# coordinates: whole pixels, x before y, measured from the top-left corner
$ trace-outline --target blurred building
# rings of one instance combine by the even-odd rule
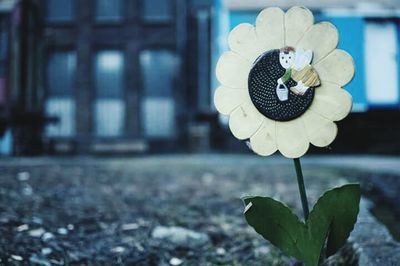
[[[45,95],[41,73],[43,58],[40,39],[41,33],[41,24],[40,11],[37,5],[34,1],[24,1],[4,0],[0,2],[0,140],[0,153],[11,154],[32,154],[32,151],[41,152],[41,137],[46,118],[43,114],[43,104],[45,99]]]
[[[340,47],[350,52],[355,59],[357,72],[353,81],[346,88],[353,96],[354,108],[349,118],[342,122],[339,136],[334,145],[336,151],[364,152],[371,151],[399,153],[400,117],[400,59],[399,55],[400,35],[400,2],[396,0],[328,0],[324,1],[310,0],[299,1],[289,0],[100,0],[0,0],[0,154],[69,153],[88,154],[95,153],[148,152],[215,149],[228,150],[246,150],[245,146],[230,135],[223,117],[218,116],[212,104],[213,91],[218,85],[214,74],[216,62],[221,53],[227,50],[227,36],[230,30],[242,22],[254,23],[257,15],[262,8],[277,5],[285,9],[300,4],[312,9],[317,21],[324,20],[332,21],[338,28],[340,35]]]
[[[70,152],[87,153],[155,151],[187,148],[191,136],[196,139],[196,134],[208,134],[208,127],[201,127],[203,117],[209,121],[210,99],[210,71],[211,23],[212,1],[160,0],[91,0],[87,1],[69,0],[22,0],[16,1],[16,6],[8,12],[7,20],[12,20],[15,12],[30,12],[34,5],[38,10],[37,18],[42,22],[34,29],[23,28],[21,36],[35,41],[17,51],[25,54],[21,57],[33,54],[30,49],[39,45],[43,62],[35,68],[35,73],[30,74],[20,71],[14,71],[9,64],[6,68],[15,73],[44,80],[35,87],[44,87],[45,98],[41,103],[43,120],[50,123],[42,124],[43,134],[37,141],[41,143],[43,152]],[[8,122],[8,127],[12,130],[14,154],[16,147],[22,146],[20,137],[15,134],[20,129]],[[11,84],[3,91],[14,92],[18,86]],[[10,54],[8,61],[12,63],[20,57]],[[20,84],[27,91],[33,91],[27,84]],[[29,145],[25,149],[38,151],[37,147]],[[14,45],[19,40],[10,40],[9,44]],[[35,33],[35,29],[40,29],[40,33]],[[17,109],[25,105],[19,104]],[[10,105],[10,99],[5,100]]]

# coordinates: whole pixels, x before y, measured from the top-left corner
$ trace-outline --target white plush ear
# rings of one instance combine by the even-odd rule
[[[297,48],[296,50],[296,54],[295,58],[294,67],[297,71],[299,71],[305,67],[307,65],[311,63],[313,57],[313,53],[312,50],[305,50],[301,48]]]

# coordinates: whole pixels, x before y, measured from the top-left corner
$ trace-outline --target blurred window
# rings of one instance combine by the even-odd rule
[[[171,19],[173,14],[173,1],[169,0],[144,0],[142,1],[143,5],[143,15],[145,20],[150,21],[154,21],[158,22],[167,21]]]
[[[76,56],[74,52],[66,51],[68,52],[57,52],[50,55],[47,67],[47,82],[49,95],[52,97],[55,96],[60,97],[71,96],[73,93],[73,85],[75,76],[76,66]]]
[[[123,52],[116,50],[110,50],[106,51],[100,51],[96,54],[95,63],[95,74],[96,94],[97,98],[121,98],[123,91],[123,73],[124,69],[123,62]]]
[[[53,21],[69,21],[73,19],[74,17],[74,0],[47,0],[47,16],[48,20]]]
[[[46,75],[48,94],[45,107],[46,113],[49,117],[57,117],[59,122],[50,124],[46,128],[46,135],[50,137],[72,137],[75,133],[75,113],[74,86],[76,67],[76,56],[75,52],[69,51],[65,51],[61,52],[56,52],[50,55],[47,67]]]
[[[151,97],[167,97],[171,96],[175,71],[176,71],[176,59],[173,53],[167,50],[146,50],[141,52],[140,57],[140,66],[141,64],[144,92],[145,95]]]
[[[167,50],[146,50],[140,53],[140,61],[142,77],[143,93],[142,107],[141,111],[144,134],[147,137],[161,138],[172,137],[175,132],[175,102],[173,94],[174,83],[177,66],[176,58],[173,53]]]
[[[366,85],[367,97],[369,104],[382,105],[391,105],[399,103],[398,76],[398,64],[396,55],[398,54],[398,46],[397,25],[393,22],[384,20],[380,22],[368,21],[365,26],[365,64],[367,87]]]
[[[122,0],[97,0],[96,3],[96,20],[101,21],[117,21],[121,19],[122,4]]]
[[[3,76],[6,74],[8,67],[7,61],[8,59],[8,41],[9,43],[8,36],[8,21],[2,17],[0,15],[0,75]]]
[[[122,135],[123,133],[125,117],[125,104],[123,96],[124,90],[124,61],[123,52],[116,50],[106,50],[97,52],[95,59],[95,88],[96,94],[95,107],[95,119],[94,121],[95,135],[101,137],[117,137]]]

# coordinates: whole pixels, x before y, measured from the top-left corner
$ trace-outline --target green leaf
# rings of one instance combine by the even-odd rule
[[[245,212],[245,217],[248,223],[261,235],[288,255],[294,257],[310,266],[314,266],[318,265],[322,248],[323,248],[327,238],[327,252],[328,256],[334,254],[345,242],[353,228],[356,221],[359,208],[360,194],[360,186],[357,184],[350,184],[337,188],[333,189],[327,192],[320,198],[311,212],[308,219],[305,223],[299,220],[297,216],[293,214],[287,206],[271,198],[265,197],[247,197],[243,199],[245,204],[250,207]]]
[[[322,223],[319,221],[324,220],[326,224],[324,225],[329,228],[329,233],[327,241],[327,256],[330,256],[337,252],[345,243],[351,232],[352,231],[357,220],[357,216],[359,211],[359,206],[361,195],[360,184],[350,184],[337,188],[333,189],[325,193],[318,201],[310,214],[308,222],[311,225]]]

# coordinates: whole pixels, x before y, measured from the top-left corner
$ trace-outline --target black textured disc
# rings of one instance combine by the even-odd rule
[[[279,100],[276,90],[278,84],[277,80],[285,74],[285,68],[282,67],[279,61],[279,50],[272,50],[265,53],[258,58],[254,64],[249,74],[248,85],[250,97],[253,103],[260,113],[271,119],[279,121],[287,121],[295,119],[304,113],[312,103],[314,96],[314,89],[308,89],[304,95],[297,95],[289,90],[288,100],[284,101]],[[290,78],[286,83],[287,88],[297,85],[296,81]]]

